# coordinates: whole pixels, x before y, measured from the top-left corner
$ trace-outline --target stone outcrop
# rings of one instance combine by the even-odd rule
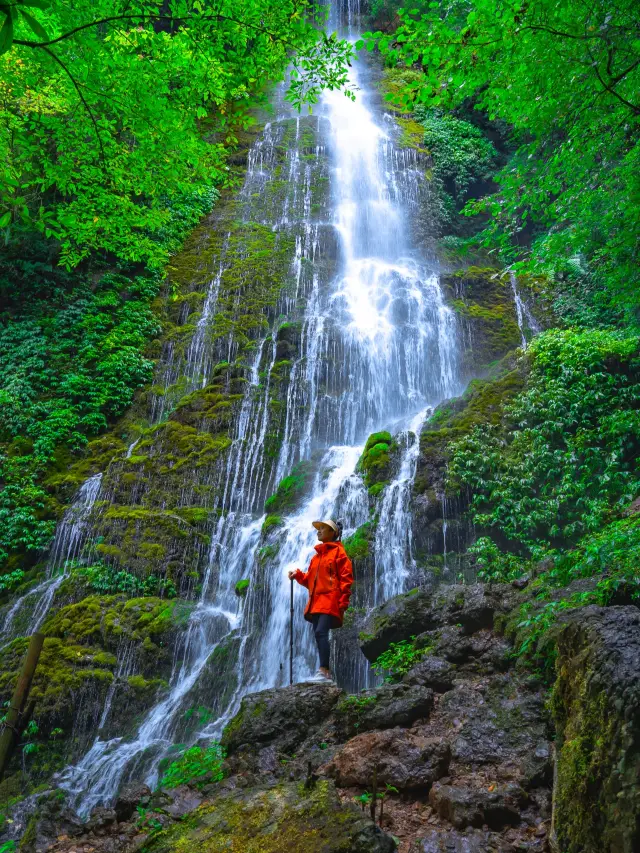
[[[555,849],[567,853],[629,853],[640,848],[640,611],[635,607],[602,607],[591,606],[565,615],[557,634],[557,679],[553,694],[553,708],[557,734],[557,770],[554,797],[554,821],[553,830]]]
[[[426,789],[436,780],[445,775],[449,767],[450,749],[448,742],[440,738],[428,738],[411,730],[396,728],[390,730],[362,734],[350,740],[321,771],[335,779],[337,784],[347,787],[353,786],[370,787],[375,771],[378,785],[391,785],[401,790]]]
[[[508,612],[513,603],[514,591],[511,587],[504,585],[489,586],[477,584],[466,586],[443,586],[435,592],[415,590],[396,596],[374,611],[360,636],[362,653],[372,662],[394,642],[405,640],[412,636],[439,629],[459,627],[462,636],[469,636],[482,629],[492,628],[496,615]]]

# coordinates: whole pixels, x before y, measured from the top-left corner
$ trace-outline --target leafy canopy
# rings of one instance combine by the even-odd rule
[[[379,48],[388,63],[419,67],[422,73],[409,79],[400,92],[388,97],[407,109],[417,105],[453,111],[473,105],[496,121],[506,122],[512,129],[516,153],[496,178],[501,190],[469,208],[470,212],[487,211],[492,215],[484,241],[507,257],[551,274],[575,272],[576,258],[610,287],[616,299],[636,311],[638,304],[638,251],[640,231],[640,147],[637,142],[640,117],[640,21],[636,0],[593,0],[587,4],[575,0],[440,0],[398,9],[397,27],[393,33],[365,33],[358,47]]]
[[[321,87],[344,88],[351,46],[321,30],[325,11],[310,0],[170,0],[162,5],[144,0],[77,0],[50,4],[45,0],[22,0],[14,5],[1,5],[0,56],[0,228],[4,229],[5,244],[20,231],[36,229],[60,241],[62,263],[72,268],[95,252],[158,267],[167,259],[161,241],[174,201],[225,181],[225,150],[236,141],[234,131],[251,123],[250,111],[269,84],[282,79],[289,62],[294,63],[288,97],[295,106],[316,101]]]

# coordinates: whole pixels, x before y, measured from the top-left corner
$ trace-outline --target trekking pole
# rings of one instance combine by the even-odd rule
[[[293,578],[290,581],[290,658],[289,663],[290,685],[293,685],[293,658],[294,638],[293,629],[294,607],[294,583]]]

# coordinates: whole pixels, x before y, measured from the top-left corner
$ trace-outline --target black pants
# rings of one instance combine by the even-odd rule
[[[320,667],[329,669],[330,652],[329,633],[332,621],[332,618],[330,614],[311,614],[311,620],[320,659]]]

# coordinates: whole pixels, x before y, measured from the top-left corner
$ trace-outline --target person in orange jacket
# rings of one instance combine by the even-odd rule
[[[288,573],[289,579],[294,579],[309,590],[309,598],[303,617],[312,624],[320,659],[320,666],[317,676],[320,680],[331,680],[329,665],[330,648],[329,641],[329,629],[342,626],[344,613],[348,607],[353,579],[352,564],[346,553],[341,541],[341,525],[331,520],[313,522],[319,542],[315,547],[317,554],[312,558],[306,574],[299,569]]]

